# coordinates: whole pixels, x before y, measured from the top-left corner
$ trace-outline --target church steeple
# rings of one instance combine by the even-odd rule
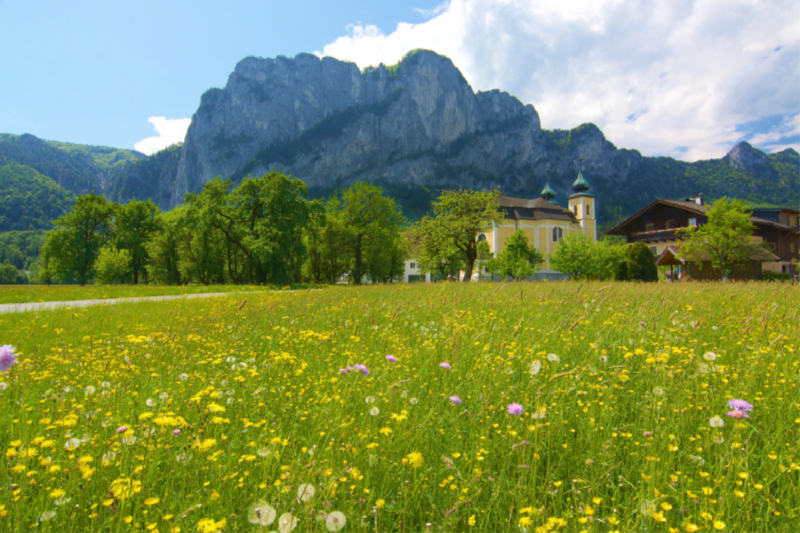
[[[545,188],[541,192],[541,197],[549,202],[556,197],[556,193],[550,188],[549,183],[550,171],[548,167],[547,172],[547,182]]]
[[[573,190],[577,193],[583,193],[590,189],[590,185],[583,175],[583,169],[582,158],[580,158],[580,171],[578,176],[576,180],[572,186]]]

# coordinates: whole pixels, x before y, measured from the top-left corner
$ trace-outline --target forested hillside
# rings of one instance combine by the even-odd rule
[[[76,194],[84,194],[94,191],[99,194],[104,193],[122,171],[135,161],[146,158],[146,155],[130,150],[47,141],[30,134],[17,135],[0,134],[0,156],[7,161],[30,167],[37,172],[50,178],[63,188]]]
[[[6,160],[0,155],[0,232],[46,229],[52,228],[52,221],[66,213],[75,202],[75,195],[60,186],[48,177],[27,166]]]

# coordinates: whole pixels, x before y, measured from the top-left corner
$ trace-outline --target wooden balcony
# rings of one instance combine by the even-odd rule
[[[675,228],[671,229],[657,230],[646,232],[631,233],[628,242],[633,243],[639,242],[652,243],[667,241],[672,241],[676,240],[675,234],[679,228]]]

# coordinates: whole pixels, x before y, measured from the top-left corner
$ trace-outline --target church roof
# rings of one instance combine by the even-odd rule
[[[563,220],[571,222],[577,222],[575,215],[568,209],[542,198],[528,199],[499,195],[498,200],[499,206],[506,214],[510,219],[537,220],[542,220],[546,219],[555,220]]]

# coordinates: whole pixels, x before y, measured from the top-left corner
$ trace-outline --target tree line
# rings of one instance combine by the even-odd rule
[[[306,199],[308,188],[304,182],[273,171],[258,178],[247,177],[235,188],[231,181],[217,178],[207,183],[199,194],[187,194],[182,206],[164,213],[150,200],[117,204],[93,193],[79,196],[73,208],[54,223],[55,229],[48,232],[41,253],[37,280],[43,283],[103,283],[216,284],[220,283],[284,285],[303,282],[334,283],[346,275],[357,285],[367,277],[374,282],[389,282],[402,276],[408,251],[407,241],[401,232],[406,220],[393,200],[383,195],[380,188],[360,181],[325,201]]]
[[[546,260],[521,231],[511,235],[502,253],[492,258],[487,243],[477,237],[506,218],[497,201],[498,191],[446,190],[432,203],[430,213],[411,228],[394,200],[384,195],[380,187],[360,181],[324,200],[307,200],[308,187],[303,181],[272,171],[259,178],[247,177],[235,188],[230,180],[213,179],[198,194],[187,194],[181,207],[164,213],[150,200],[117,204],[93,193],[79,196],[73,208],[54,223],[55,229],[47,233],[41,252],[36,280],[43,283],[57,283],[260,284],[285,285],[301,283],[330,284],[346,281],[354,284],[395,282],[403,277],[406,260],[414,256],[421,270],[445,277],[463,275],[463,281],[469,281],[475,268],[490,272],[501,278],[523,279],[533,274]],[[577,278],[634,279],[657,278],[651,252],[645,246],[646,256],[637,248],[590,242],[576,232],[565,238],[550,259],[551,267]],[[639,265],[645,257],[651,267],[645,275]]]

